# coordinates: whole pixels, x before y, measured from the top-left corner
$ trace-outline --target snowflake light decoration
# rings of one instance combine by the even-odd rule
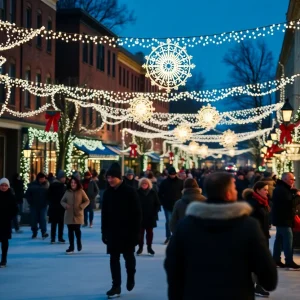
[[[190,142],[188,147],[190,152],[194,154],[195,153],[197,152],[199,145],[197,142],[193,141],[191,142]]]
[[[129,111],[133,119],[138,122],[144,122],[149,120],[152,116],[155,109],[152,102],[147,98],[140,96],[141,97],[134,98],[130,103]]]
[[[198,155],[199,154],[201,158],[204,158],[208,156],[208,146],[204,144],[200,146],[198,151]]]
[[[229,156],[233,157],[234,155],[235,157],[235,149],[230,149],[229,152]]]
[[[185,124],[184,124],[177,126],[174,130],[174,136],[180,141],[184,143],[185,141],[189,140],[192,134],[192,130],[189,125]]]
[[[221,142],[220,143],[223,147],[228,148],[232,148],[236,145],[238,141],[237,140],[237,136],[234,131],[228,130],[224,132],[221,138]]]
[[[216,127],[216,126],[219,122],[221,118],[218,111],[217,111],[215,107],[211,107],[211,106],[209,103],[208,105],[201,108],[198,112],[198,113],[197,117],[199,126],[204,128],[207,129],[212,129]]]
[[[178,43],[173,43],[168,38],[166,43],[162,43],[157,47],[153,47],[149,56],[145,56],[146,62],[143,66],[146,70],[146,77],[150,78],[152,85],[157,85],[161,89],[166,89],[167,92],[169,92],[173,89],[177,90],[180,85],[184,86],[188,78],[192,76],[190,71],[196,66],[191,63],[192,56],[188,55],[185,47],[180,47]]]

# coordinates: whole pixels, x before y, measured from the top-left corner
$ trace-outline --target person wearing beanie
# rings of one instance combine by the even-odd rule
[[[132,169],[128,169],[125,173],[125,175],[123,179],[124,182],[128,185],[136,189],[138,188],[138,182],[134,177],[134,173]]]
[[[12,223],[12,219],[16,216],[18,212],[17,201],[10,187],[10,184],[8,178],[2,178],[0,181],[0,239],[2,252],[1,257],[0,268],[5,268],[7,263],[7,256],[9,245],[9,239],[11,239],[11,233],[12,229],[11,225]]]
[[[49,223],[51,223],[51,244],[54,244],[56,240],[56,230],[58,226],[58,243],[66,243],[63,237],[64,225],[64,218],[65,210],[62,206],[60,202],[64,195],[66,190],[66,175],[64,171],[60,170],[57,173],[56,179],[51,183],[48,191],[49,209],[48,211],[49,215]]]
[[[141,205],[136,190],[125,183],[122,179],[121,172],[121,166],[117,163],[113,163],[106,173],[106,176],[109,186],[105,191],[103,195],[103,200],[101,224],[102,238],[103,243],[107,245],[107,253],[110,254],[110,266],[112,278],[112,288],[107,292],[107,296],[110,297],[121,295],[121,276],[120,255],[123,254],[127,273],[127,282],[126,286],[128,291],[130,291],[134,288],[135,284],[136,262],[134,253],[135,251],[135,247],[139,242],[139,236],[141,228],[141,222],[142,216]]]
[[[173,166],[168,169],[168,177],[160,184],[159,193],[159,198],[164,210],[166,222],[165,224],[166,238],[164,244],[167,245],[171,237],[171,233],[169,225],[172,214],[173,208],[176,201],[180,199],[182,195],[183,185],[183,180],[179,179],[177,176],[175,168]]]
[[[47,228],[47,217],[48,199],[48,195],[49,183],[46,179],[46,175],[41,172],[37,174],[36,180],[29,184],[27,190],[25,194],[25,198],[26,198],[30,207],[31,222],[32,238],[33,239],[37,238],[38,228],[42,229],[41,230],[43,240],[48,237]],[[38,226],[39,223],[39,228]]]
[[[176,228],[179,221],[184,218],[187,207],[191,202],[196,201],[205,201],[206,199],[202,194],[202,190],[200,189],[196,180],[191,178],[187,178],[184,182],[184,188],[182,192],[182,196],[180,200],[179,200],[175,203],[169,225],[171,230],[172,234],[174,233]]]
[[[237,172],[236,184],[236,188],[238,192],[238,200],[243,200],[242,194],[244,190],[248,188],[249,186],[249,182],[245,179],[245,175],[244,172],[240,171]]]
[[[204,187],[207,197],[207,201],[193,201],[187,208],[185,217],[179,223],[168,245],[164,265],[167,274],[168,292],[168,299],[173,300],[177,299],[186,300],[194,298],[201,290],[201,299],[208,299],[255,300],[255,291],[251,273],[256,273],[257,281],[265,290],[271,291],[276,288],[278,281],[277,268],[267,244],[266,239],[257,221],[251,217],[252,209],[247,202],[237,202],[237,191],[235,187],[235,180],[229,172],[215,172],[206,177]]]
[[[87,195],[90,201],[89,205],[85,208],[84,213],[84,223],[83,227],[87,227],[88,225],[88,219],[89,221],[89,227],[91,228],[93,227],[94,211],[95,207],[96,209],[96,198],[99,192],[98,186],[96,182],[92,180],[92,176],[91,172],[88,171],[84,173],[84,179],[81,183],[84,191]]]

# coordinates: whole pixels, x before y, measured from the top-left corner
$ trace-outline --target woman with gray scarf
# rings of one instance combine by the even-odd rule
[[[184,183],[184,188],[182,192],[182,198],[175,203],[174,207],[170,221],[170,229],[172,233],[173,234],[179,221],[184,218],[187,206],[192,202],[195,201],[204,201],[207,199],[202,195],[202,191],[199,187],[196,180],[192,178],[187,178]]]

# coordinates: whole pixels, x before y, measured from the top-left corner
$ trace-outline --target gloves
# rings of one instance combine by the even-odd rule
[[[106,246],[108,242],[108,240],[106,236],[102,234],[102,241]]]

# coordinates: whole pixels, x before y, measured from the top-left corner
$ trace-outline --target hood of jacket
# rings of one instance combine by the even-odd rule
[[[190,188],[188,189],[184,189],[183,192],[182,198],[181,198],[184,203],[188,204],[194,201],[205,201],[206,199],[201,193],[201,189],[199,188]]]
[[[247,200],[252,197],[252,195],[254,191],[253,189],[249,188],[245,189],[242,193],[242,198],[245,200]]]

